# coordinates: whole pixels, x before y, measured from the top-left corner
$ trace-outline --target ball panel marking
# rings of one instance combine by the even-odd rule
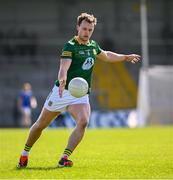
[[[87,94],[88,90],[88,84],[86,80],[80,77],[75,77],[77,78],[74,78],[69,82],[68,89],[71,95],[78,98],[83,96]]]

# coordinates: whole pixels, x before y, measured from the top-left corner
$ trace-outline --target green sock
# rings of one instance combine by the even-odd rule
[[[25,146],[24,150],[29,152],[32,147],[33,146],[28,146],[26,143]]]
[[[26,143],[22,154],[23,156],[27,156],[28,155],[30,150],[31,150],[32,146],[28,146]]]
[[[70,156],[72,153],[72,151],[71,150],[66,148],[63,153],[63,156],[62,157],[66,156]]]

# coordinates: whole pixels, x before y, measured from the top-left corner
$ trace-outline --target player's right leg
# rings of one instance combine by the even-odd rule
[[[25,146],[24,150],[21,156],[18,164],[18,168],[22,168],[26,167],[28,162],[28,158],[29,152],[31,148],[40,136],[42,132],[50,123],[54,118],[60,114],[60,112],[52,112],[48,110],[45,108],[43,108],[38,119],[37,120],[30,129],[30,132],[27,140]]]

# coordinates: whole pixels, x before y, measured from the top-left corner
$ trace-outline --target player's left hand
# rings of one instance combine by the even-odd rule
[[[136,54],[131,54],[129,55],[125,55],[125,61],[128,61],[132,63],[136,63],[140,60],[141,56]]]

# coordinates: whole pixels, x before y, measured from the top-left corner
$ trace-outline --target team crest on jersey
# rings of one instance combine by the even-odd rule
[[[88,57],[83,64],[82,67],[83,70],[89,70],[94,64],[94,59],[92,57]]]
[[[93,54],[96,55],[97,54],[96,49],[93,49]]]

